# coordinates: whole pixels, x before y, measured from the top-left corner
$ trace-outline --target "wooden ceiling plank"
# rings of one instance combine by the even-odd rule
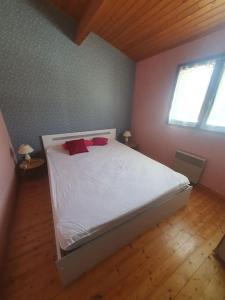
[[[130,41],[131,40],[126,37],[131,37],[133,41],[134,38],[135,40],[135,36],[143,33],[143,31],[149,30],[152,26],[157,24],[158,23],[153,21],[155,20],[159,21],[164,16],[164,12],[167,10],[173,9],[175,8],[183,2],[183,0],[180,0],[176,1],[172,0],[165,2],[161,2],[161,6],[155,4],[160,3],[160,2],[156,0],[155,3],[153,1],[152,5],[154,6],[146,8],[144,13],[140,11],[140,14],[136,19],[131,22],[126,24],[118,34],[117,36],[111,37],[112,41],[113,42],[120,43],[120,42],[124,43],[125,42],[129,43]],[[197,1],[199,0],[194,0]]]
[[[103,36],[105,31],[107,31],[111,29],[111,27],[112,27],[114,31],[114,24],[115,26],[116,22],[120,21],[121,19],[124,15],[127,10],[127,4],[128,4],[127,0],[118,0],[120,1],[116,1],[109,10],[107,15],[104,20],[100,28],[97,29],[99,35]],[[134,0],[129,0],[129,4],[132,5],[138,2]]]
[[[170,50],[182,45],[188,43],[205,36],[216,31],[220,30],[225,28],[225,20],[224,23],[221,23],[221,19],[219,22],[216,21],[210,24],[211,28],[209,30],[209,24],[207,24],[204,31],[203,32],[203,28],[199,29],[197,33],[196,31],[195,36],[191,35],[188,37],[182,37],[179,39],[175,41],[171,44],[169,45],[167,44],[163,46],[164,45],[160,45],[160,47],[156,48],[151,52],[148,52],[147,54],[139,56],[137,55],[130,56],[133,60],[138,61],[145,59],[158,54],[162,52]],[[223,19],[224,21],[224,16]]]
[[[154,47],[147,47],[144,52],[144,50],[140,51],[132,51],[128,53],[126,53],[129,57],[135,61],[139,61],[153,56],[161,53],[162,52],[166,51],[171,49],[182,45],[198,38],[206,35],[212,31],[212,32],[216,30],[209,29],[209,26],[203,33],[202,29],[201,28],[201,32],[193,34],[193,31],[192,34],[189,36],[183,36],[179,39],[175,39],[171,42],[163,43],[157,46],[158,45],[154,45]]]
[[[115,12],[115,14],[112,19],[113,19],[114,23],[112,23],[97,34],[99,34],[104,37],[102,38],[108,39],[111,35],[115,34],[116,35],[120,32],[121,28],[123,28],[128,20],[131,20],[136,13],[141,10],[144,5],[146,5],[146,2],[151,2],[148,0],[141,0],[137,1],[133,0],[128,0],[130,1],[126,1],[125,5]],[[155,1],[157,0],[153,0],[151,1]]]
[[[158,16],[155,16],[155,18],[151,20],[151,22],[150,26],[145,25],[143,29],[137,28],[136,29],[132,34],[133,40],[132,42],[126,41],[123,42],[123,44],[121,40],[117,40],[117,44],[121,44],[124,51],[129,48],[134,47],[141,44],[144,39],[144,41],[147,39],[152,36],[156,35],[160,32],[166,27],[173,25],[174,23],[179,21],[196,12],[199,8],[198,4],[200,0],[196,0],[194,1],[190,1],[186,2],[183,6],[181,4],[177,7],[173,5],[168,7],[168,10],[165,11],[166,15],[159,16],[158,20],[157,19]],[[213,0],[203,0],[205,5],[206,5],[212,1]]]
[[[123,29],[129,26],[129,24],[134,23],[138,18],[143,17],[143,14],[146,13],[150,5],[153,6],[159,1],[155,0],[148,0],[150,1],[145,0],[139,1],[134,1],[135,5],[129,5],[131,1],[129,0],[126,5],[125,10],[122,16],[119,18],[117,20],[113,27],[114,28],[109,29],[103,36],[105,37],[103,38],[110,39],[112,42],[114,37],[120,34]],[[144,13],[143,12],[144,9]]]
[[[142,41],[142,42],[132,48],[133,47],[129,47],[129,49],[129,50],[134,49],[132,50],[146,48],[150,44],[156,44],[158,40],[164,38],[168,36],[173,37],[174,32],[173,31],[179,30],[188,27],[190,23],[195,22],[195,24],[199,22],[201,17],[204,18],[210,18],[210,16],[220,11],[222,6],[224,5],[224,0],[219,2],[223,2],[223,4],[217,5],[219,4],[215,4],[215,2],[211,2],[206,6],[197,11],[191,15],[190,15],[175,23],[171,26],[167,26],[167,28],[158,33],[156,36],[151,36],[151,38],[147,40],[147,39]],[[124,49],[124,51],[128,50],[128,49]]]
[[[178,46],[182,44],[186,41],[190,41],[214,31],[225,27],[225,5],[221,11],[210,18],[205,19],[199,22],[192,23],[192,26],[187,28],[182,28],[182,31],[178,32],[174,36],[172,41],[169,37],[166,39],[162,39],[157,45],[156,42],[152,48],[148,47],[139,52],[132,51],[128,53],[133,59],[138,60],[145,58],[151,55],[154,55],[158,53]]]
[[[99,27],[98,25],[95,29],[95,33],[96,33],[103,38],[101,34],[98,33],[104,30],[104,28],[108,28],[110,25],[112,14],[113,16],[116,12],[116,11],[120,10],[121,7],[123,7],[123,1],[125,6],[126,2],[126,0],[120,0],[115,2],[114,3],[114,4],[110,6],[110,4],[107,11],[105,11],[104,18],[102,20],[101,25],[99,22]]]
[[[130,45],[126,48],[122,49],[125,51],[132,48],[133,49],[137,48],[146,47],[146,41],[150,43],[154,40],[155,43],[155,40],[163,35],[168,34],[166,33],[171,34],[171,31],[178,27],[183,27],[183,25],[188,23],[192,21],[192,19],[196,18],[200,15],[204,13],[204,10],[210,10],[212,7],[212,0],[204,0],[200,2],[206,3],[206,6],[201,7],[200,9],[196,9],[195,11],[190,14],[189,13],[184,15],[182,13],[182,18],[180,18],[175,22],[168,22],[163,25],[159,30],[160,31],[151,32],[151,34],[144,39],[144,38],[136,44]]]
[[[224,4],[219,7],[217,7],[213,9],[209,9],[207,13],[198,16],[200,17],[193,19],[189,22],[185,24],[181,27],[177,27],[173,32],[167,32],[167,35],[162,36],[157,39],[154,40],[154,45],[156,45],[162,41],[167,41],[171,40],[171,34],[173,34],[173,38],[174,38],[178,35],[180,35],[184,37],[190,32],[194,32],[192,33],[194,34],[198,27],[198,26],[202,26],[202,23],[206,22],[210,22],[218,19],[220,14],[222,13],[223,15],[225,7],[225,6]]]
[[[224,23],[225,25],[225,5],[223,11],[220,11],[220,13],[216,14],[212,17],[201,21],[197,23],[192,23],[192,26],[187,28],[184,28],[182,31],[176,32],[176,35],[174,40],[181,38],[184,38],[184,32],[185,32],[187,37],[189,38],[193,32],[198,34],[200,32],[203,30],[207,29],[210,26],[216,26],[221,23],[222,24]],[[163,43],[166,43],[169,40],[163,39]],[[159,41],[158,43],[159,45],[162,44],[162,42]],[[223,21],[223,23],[220,22]],[[195,31],[192,30],[196,29],[195,30]]]
[[[79,46],[82,42],[92,30],[93,32],[95,27],[96,26],[101,22],[101,18],[107,10],[107,5],[108,1],[106,0],[93,0],[89,1],[88,5],[85,11],[82,16],[77,28],[74,40]]]
[[[168,5],[171,1],[172,0],[162,1],[152,0],[154,1],[149,1],[148,5],[141,10],[135,13],[134,12],[134,17],[130,18],[124,25],[123,27],[119,28],[119,30],[112,35],[104,38],[112,40],[112,44],[119,44],[121,43],[116,41],[120,38],[121,33],[122,35],[123,33],[124,38],[119,40],[122,40],[121,45],[121,47],[123,43],[128,43],[135,39],[135,37],[131,34],[127,34],[123,31],[125,31],[133,24],[137,24],[138,21],[143,18],[147,18],[152,19],[156,14],[160,14],[161,10]]]

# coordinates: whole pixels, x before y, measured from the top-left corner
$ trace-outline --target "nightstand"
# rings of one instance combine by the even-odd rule
[[[133,142],[129,142],[125,144],[127,146],[135,150],[138,150],[139,147],[137,146],[139,145]]]
[[[28,172],[31,175],[36,175],[42,171],[45,164],[45,160],[41,158],[32,158],[29,162],[25,161],[21,162],[18,167],[19,167],[20,173],[23,176],[27,174]]]

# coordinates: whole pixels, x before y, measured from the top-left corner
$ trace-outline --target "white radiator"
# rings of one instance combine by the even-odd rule
[[[172,164],[172,168],[176,171],[187,176],[190,181],[190,182],[195,184],[199,182],[200,177],[204,169],[206,161],[206,159],[180,150],[176,150],[175,158]]]

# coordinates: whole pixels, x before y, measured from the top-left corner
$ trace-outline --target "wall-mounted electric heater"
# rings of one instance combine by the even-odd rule
[[[206,163],[206,159],[190,153],[184,151],[178,150],[177,150],[172,164],[172,168],[176,171],[187,176],[191,183],[196,184],[198,183],[201,175],[204,169]]]

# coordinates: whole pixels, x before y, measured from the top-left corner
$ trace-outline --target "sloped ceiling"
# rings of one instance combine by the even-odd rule
[[[74,41],[79,45],[91,30],[129,56],[133,60],[138,61],[158,53],[177,46],[219,29],[225,27],[225,0],[115,0],[48,0],[67,14],[74,17],[79,25],[74,37]]]

